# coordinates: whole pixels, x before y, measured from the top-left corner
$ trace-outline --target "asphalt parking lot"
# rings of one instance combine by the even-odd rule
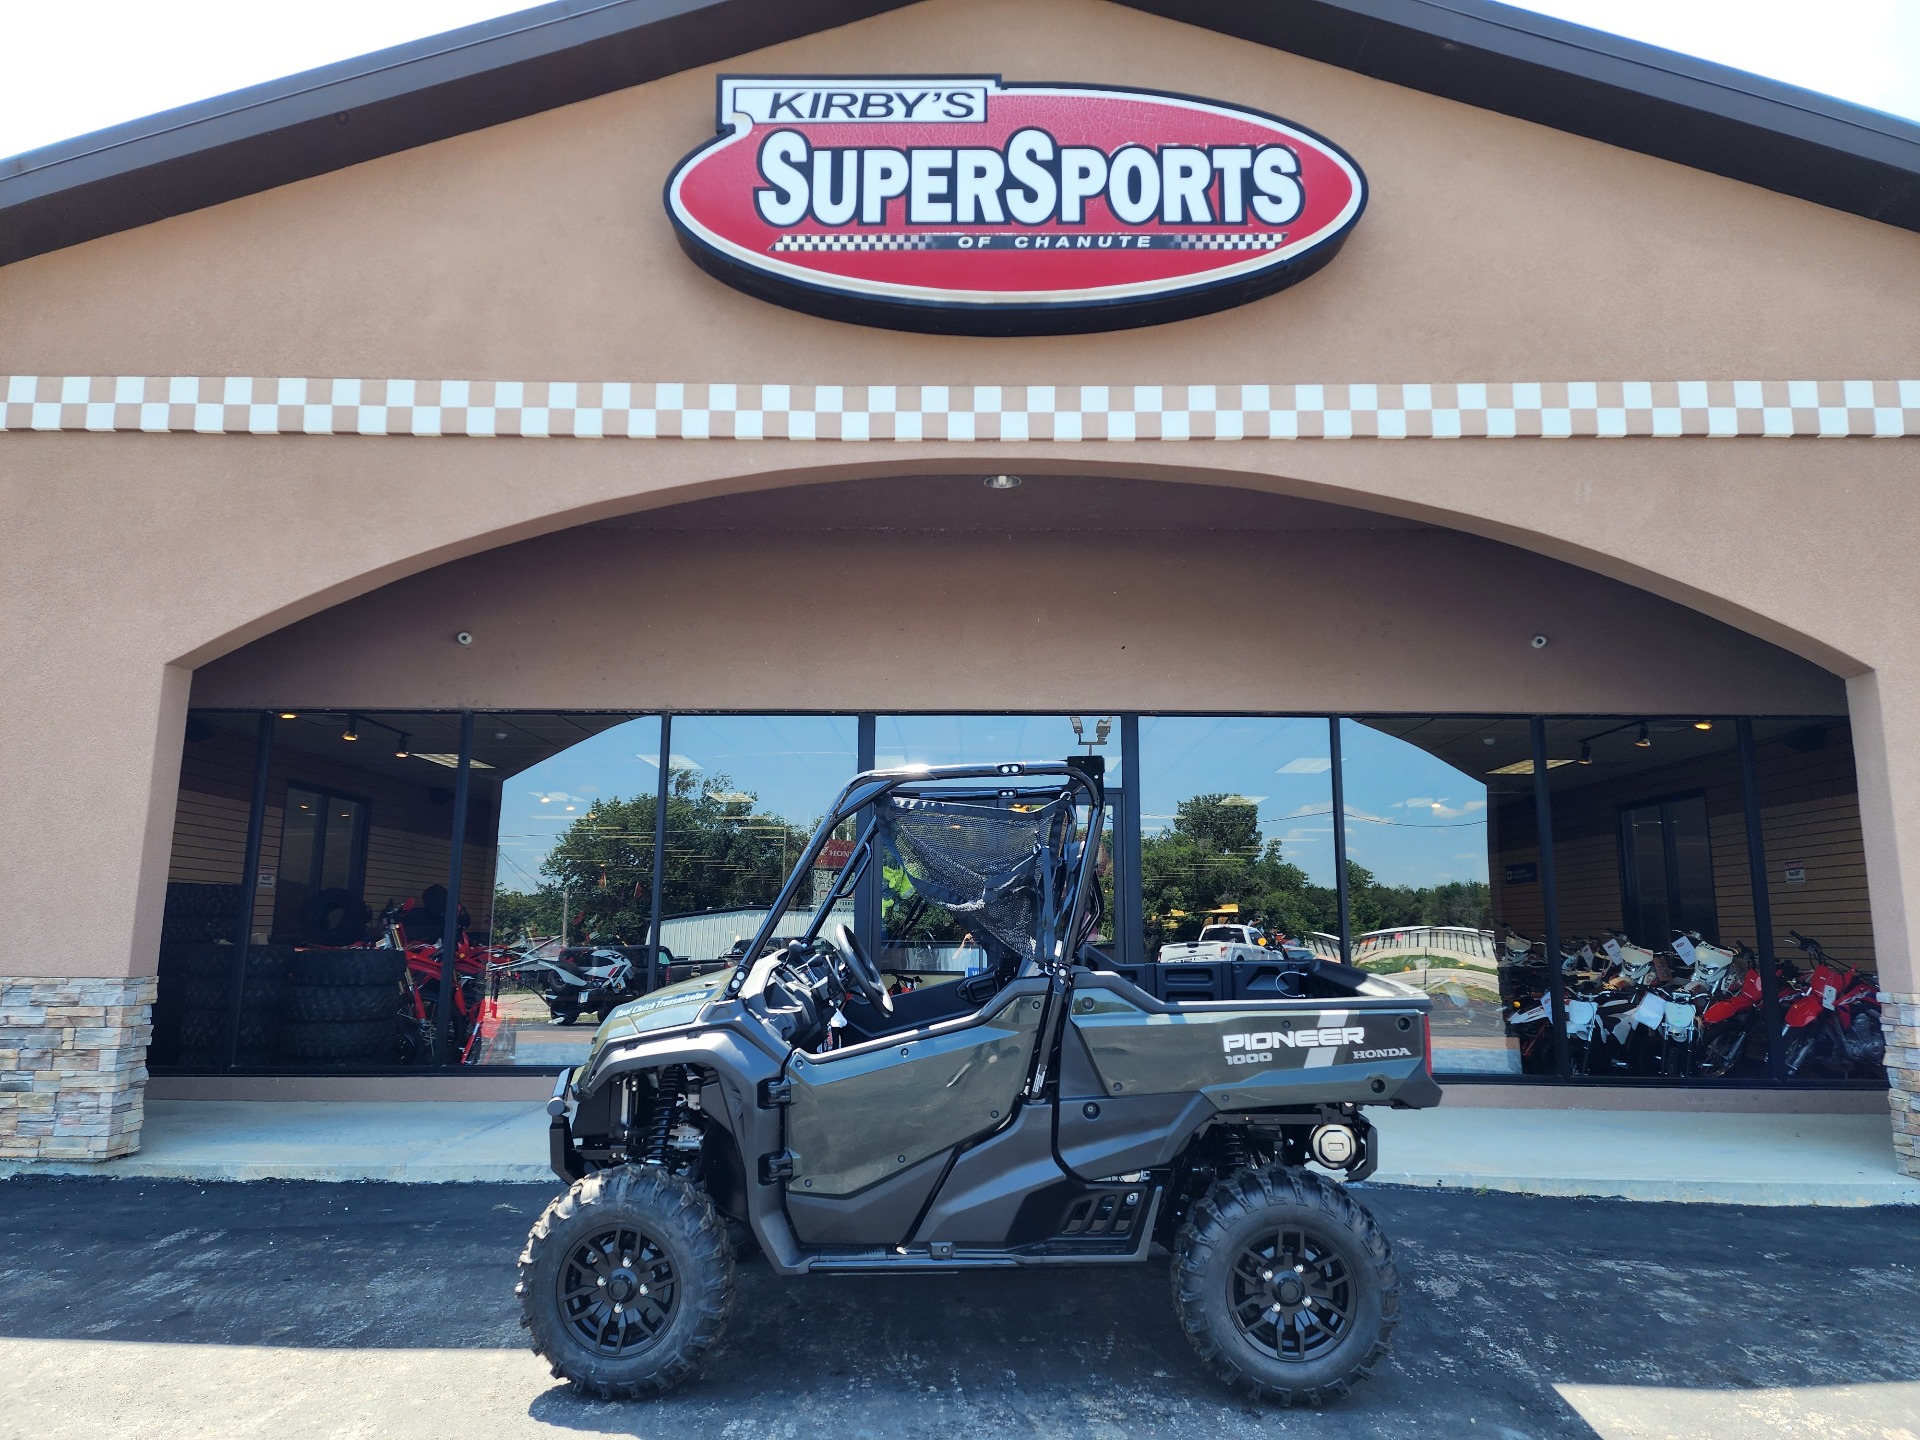
[[[0,1182],[0,1435],[45,1437],[566,1436],[1245,1436],[1795,1436],[1913,1440],[1920,1430],[1920,1224],[1913,1210],[1778,1210],[1369,1189],[1364,1197],[1388,1231],[1410,1289],[1391,1365],[1347,1402],[1323,1412],[1276,1412],[1217,1388],[1192,1359],[1170,1313],[1166,1265],[957,1277],[778,1280],[758,1261],[743,1265],[729,1342],[702,1377],[667,1400],[630,1406],[582,1403],[524,1349],[511,1290],[523,1232],[553,1191],[537,1186],[256,1183],[231,1185],[29,1178]]]

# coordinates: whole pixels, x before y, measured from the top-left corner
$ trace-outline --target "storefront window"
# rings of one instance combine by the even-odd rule
[[[817,824],[856,769],[856,723],[852,717],[799,716],[674,716],[661,945],[678,961],[700,970],[725,961],[755,935]],[[829,885],[843,857],[830,854],[799,890],[794,911],[780,922],[778,939],[803,923],[819,885]]]
[[[1093,942],[1111,956],[1115,909],[1115,880],[1111,826],[1124,782],[1118,715],[1089,713],[1081,716],[1041,715],[882,715],[875,720],[875,766],[882,769],[916,765],[987,764],[1010,760],[1058,762],[1076,753],[1103,756],[1110,801],[1099,863],[1102,918]],[[878,884],[882,965],[888,972],[925,978],[960,973],[982,964],[987,938],[974,932],[964,916],[957,916],[914,892],[898,866],[883,863]]]
[[[1516,718],[1440,716],[1342,719],[1341,744],[1353,964],[1422,989],[1431,996],[1434,1069],[1441,1075],[1510,1075],[1551,1071],[1554,1047],[1552,1029],[1541,1000],[1547,989],[1539,846],[1535,821],[1529,724]]]
[[[474,724],[468,848],[463,866],[463,891],[475,898],[460,966],[463,1004],[456,1005],[457,1057],[462,1063],[556,1067],[583,1060],[596,1022],[615,1006],[644,992],[650,979],[656,805],[660,772],[660,719],[622,714],[513,712],[477,715]]]
[[[309,712],[276,712],[261,865],[274,893],[269,948],[289,951],[277,1049],[271,1068],[294,1070],[377,1070],[433,1063],[433,1045],[415,1018],[436,1003],[439,947],[445,926],[460,717],[444,712]],[[468,914],[478,895],[464,886],[458,903]]]
[[[1546,722],[1569,1074],[1580,1077],[1688,1083],[1762,1079],[1767,1073],[1767,1028],[1761,990],[1736,722],[1713,716],[1557,717]]]
[[[1786,1079],[1798,1081],[1885,1081],[1885,1039],[1878,990],[1875,944],[1869,909],[1857,779],[1849,723],[1838,716],[1754,720],[1755,763],[1775,951],[1781,962],[1781,1066]]]
[[[1250,978],[1177,948],[1232,927],[1280,968],[1342,953],[1336,839],[1343,840],[1352,963],[1416,986],[1432,996],[1435,1070],[1444,1076],[1554,1076],[1662,1083],[1884,1083],[1884,1045],[1850,732],[1844,718],[1554,717],[1542,721],[1552,854],[1538,833],[1533,721],[1513,717],[1184,717],[878,716],[867,722],[881,767],[1104,755],[1114,818],[1140,820],[1100,839],[1101,960],[1169,998],[1231,998]],[[650,987],[719,968],[758,930],[827,805],[857,767],[861,724],[851,716],[499,714],[441,712],[194,712],[186,728],[150,1060],[158,1070],[363,1070],[462,1065],[557,1067],[578,1061],[600,1016]],[[894,886],[883,856],[861,897],[840,901],[843,922],[872,928],[885,969],[924,978],[977,964],[967,922]],[[797,930],[850,851],[857,826],[846,824],[776,931]],[[441,948],[450,924],[457,933],[455,1003],[443,1017]],[[451,846],[464,743],[470,743],[459,865]],[[1750,730],[1754,790],[1743,784],[1743,733]],[[655,854],[662,787],[666,849]],[[1335,834],[1336,762],[1345,809]]]
[[[1134,977],[1166,998],[1229,998],[1272,980],[1269,966],[1218,960],[1180,948],[1189,942],[1226,937],[1286,956],[1339,956],[1333,837],[1330,732],[1325,719],[1240,717],[1144,717],[1139,721],[1140,855],[1141,915],[1146,954]]]
[[[264,944],[274,898],[271,872],[262,870],[259,906],[250,905],[244,890],[244,861],[257,755],[258,717],[252,713],[193,713],[187,721],[158,963],[158,985],[149,1062],[154,1068],[221,1069],[228,1063],[239,942],[246,932]],[[274,1057],[278,1006],[285,976],[261,974],[246,999],[239,1039],[247,1063],[267,1063]],[[274,957],[273,964],[284,969],[284,958]]]
[[[214,712],[192,717],[183,761],[153,1062],[162,1068],[303,1070],[384,1069],[423,1061],[400,1021],[424,979],[395,947],[393,924],[404,924],[415,945],[437,946],[444,914],[459,716],[416,712],[288,712],[268,712],[270,740],[245,962],[239,961],[239,907],[261,717],[255,712]],[[243,968],[238,1028],[212,1009],[218,989]]]

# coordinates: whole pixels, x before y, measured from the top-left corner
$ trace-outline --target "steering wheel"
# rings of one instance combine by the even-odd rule
[[[833,931],[832,944],[839,955],[848,974],[864,997],[886,1016],[892,1016],[893,1004],[878,968],[864,953],[851,928],[845,924],[839,924]]]

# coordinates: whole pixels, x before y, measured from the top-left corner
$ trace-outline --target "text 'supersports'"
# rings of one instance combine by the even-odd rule
[[[684,248],[704,269],[751,294],[831,318],[947,333],[1032,334],[1137,326],[1241,304],[1299,281],[1331,259],[1365,206],[1366,184],[1356,164],[1335,146],[1292,122],[1220,102],[1103,86],[1005,84],[995,77],[721,77],[718,137],[683,160],[667,184],[667,206]]]

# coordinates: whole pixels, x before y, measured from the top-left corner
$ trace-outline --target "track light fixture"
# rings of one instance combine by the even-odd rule
[[[1648,724],[1644,721],[1639,724],[1637,737],[1634,743],[1637,748],[1649,748],[1651,743]]]
[[[359,725],[358,717],[350,714],[347,725],[341,737],[345,741],[356,741],[360,738],[358,732]]]
[[[1589,766],[1593,763],[1590,742],[1581,741],[1578,763],[1584,766]]]
[[[410,754],[409,736],[403,731],[399,737],[395,750],[395,756],[402,759],[409,758]]]

